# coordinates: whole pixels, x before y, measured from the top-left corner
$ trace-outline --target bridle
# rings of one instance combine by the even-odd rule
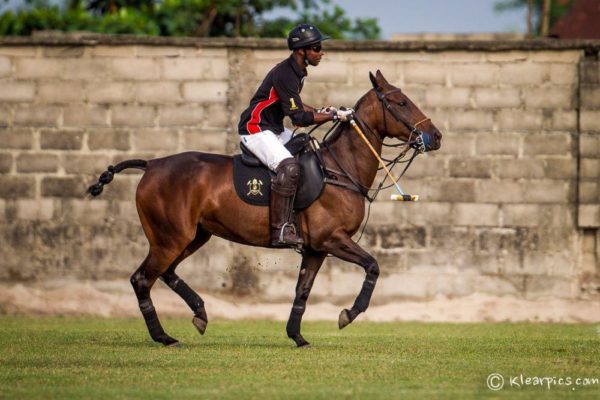
[[[425,133],[417,128],[420,124],[430,120],[430,118],[426,117],[412,125],[403,118],[395,108],[394,109],[386,96],[397,92],[401,92],[401,89],[397,88],[384,92],[380,91],[379,88],[374,88],[375,93],[382,105],[383,110],[384,132],[387,132],[387,127],[386,110],[392,115],[397,122],[401,122],[410,132],[409,138],[406,142],[408,146],[416,150],[419,154],[427,151],[427,147],[429,144],[429,135]],[[412,138],[414,134],[415,139]],[[378,135],[375,136],[379,139]]]
[[[355,121],[364,127],[384,146],[389,147],[396,147],[405,146],[406,148],[402,151],[394,159],[390,160],[383,158],[390,170],[398,163],[407,163],[397,180],[402,178],[417,155],[426,152],[430,141],[429,135],[418,128],[419,125],[431,119],[426,117],[412,125],[395,109],[387,98],[388,95],[402,91],[398,88],[390,90],[386,92],[382,92],[378,87],[374,87],[375,93],[382,106],[384,125],[384,132],[387,132],[387,127],[386,110],[390,113],[396,121],[402,123],[410,132],[408,139],[396,144],[386,144],[377,132],[355,114],[353,117]],[[374,201],[379,192],[384,189],[394,186],[394,182],[387,186],[383,186],[385,182],[386,178],[383,179],[376,189],[371,189],[362,185],[353,177],[346,170],[329,147],[325,140],[339,123],[335,123],[325,136],[322,143],[329,151],[330,154],[341,171],[338,171],[324,166],[326,172],[345,177],[351,181],[353,185],[347,185],[337,180],[337,178],[332,179],[326,177],[325,182],[346,188],[361,193],[370,203]],[[408,160],[401,161],[406,155],[410,148],[415,150]],[[368,193],[372,190],[376,191],[372,196]]]

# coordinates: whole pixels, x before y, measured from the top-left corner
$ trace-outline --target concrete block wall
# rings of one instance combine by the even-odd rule
[[[600,117],[597,52],[600,44],[565,43],[541,45],[537,42],[491,43],[370,43],[330,42],[321,66],[310,69],[302,97],[309,105],[353,105],[370,87],[368,72],[380,69],[390,82],[402,88],[445,134],[441,151],[418,157],[401,183],[406,191],[422,195],[420,204],[389,203],[387,191],[371,206],[371,218],[360,243],[380,260],[382,275],[373,302],[404,298],[427,299],[442,295],[455,298],[477,292],[531,298],[596,298],[600,284],[598,260],[598,177]],[[289,54],[280,40],[216,40],[95,37],[91,39],[0,39],[0,279],[6,281],[41,281],[51,279],[126,279],[144,258],[148,248],[137,218],[133,197],[139,173],[120,174],[97,200],[84,200],[83,191],[109,164],[132,158],[151,158],[188,150],[231,153],[237,152],[237,118],[267,71]],[[214,239],[180,267],[181,275],[201,291],[225,292],[276,300],[292,298],[300,257],[292,252],[249,248]],[[329,258],[315,283],[314,298],[341,301],[356,295],[364,274],[358,267]]]

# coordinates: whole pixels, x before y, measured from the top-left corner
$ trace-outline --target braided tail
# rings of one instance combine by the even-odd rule
[[[128,160],[119,163],[115,166],[110,165],[100,176],[97,183],[93,185],[89,186],[86,192],[95,197],[101,194],[103,190],[103,186],[110,183],[113,179],[115,174],[120,172],[125,169],[131,168],[135,168],[145,170],[147,165],[147,161],[138,159]]]

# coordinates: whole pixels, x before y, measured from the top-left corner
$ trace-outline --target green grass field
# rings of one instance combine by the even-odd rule
[[[205,337],[198,335],[189,320],[164,319],[163,324],[167,331],[185,343],[181,348],[165,348],[154,344],[148,337],[142,319],[48,318],[0,317],[0,398],[103,398],[137,398],[150,399],[173,398],[278,398],[319,399],[342,398],[529,398],[542,396],[552,398],[600,398],[600,384],[576,385],[575,378],[600,378],[600,333],[597,325],[377,323],[356,322],[340,332],[334,322],[305,323],[303,333],[313,347],[298,350],[285,335],[285,323],[264,321],[250,322],[210,321]],[[511,376],[572,378],[572,385],[509,387],[510,375]],[[505,376],[505,387],[499,391],[488,390],[486,379],[493,372]]]

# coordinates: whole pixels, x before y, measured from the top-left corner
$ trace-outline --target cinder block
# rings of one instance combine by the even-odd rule
[[[600,184],[596,181],[587,182],[589,181],[583,181],[579,183],[579,188],[578,192],[579,198],[579,203],[600,203]]]
[[[59,82],[53,81],[48,82],[40,81],[38,88],[38,97],[40,101],[48,103],[70,103],[81,102],[85,99],[86,91],[84,90],[84,86],[82,82],[74,81],[63,81]]]
[[[579,65],[579,69],[580,81],[583,83],[600,83],[600,70],[598,61],[584,58],[580,61]]]
[[[596,84],[582,84],[580,88],[580,106],[585,109],[589,109],[600,108],[600,86]]]
[[[167,103],[178,102],[182,100],[182,97],[180,91],[180,84],[173,82],[144,82],[135,86],[135,97],[139,103]]]
[[[510,227],[535,227],[541,224],[543,217],[540,206],[536,204],[506,204],[502,206],[502,225]]]
[[[524,62],[526,63],[510,63],[501,65],[498,77],[498,82],[502,84],[507,84],[515,86],[535,85],[539,85],[550,79],[550,64],[540,63]]]
[[[518,131],[520,132],[530,130],[539,130],[544,128],[544,118],[542,110],[533,110],[503,109],[498,112],[497,118],[498,124],[498,129],[502,131]]]
[[[572,300],[577,293],[577,286],[574,281],[563,276],[543,276],[543,271],[538,275],[528,276],[527,279],[525,298],[530,300],[549,298]],[[559,256],[551,254],[543,254],[529,263],[531,267],[540,266],[546,266],[548,262],[566,263],[562,265],[569,265],[569,256]],[[530,260],[535,255],[529,255]]]
[[[112,126],[119,127],[150,127],[155,126],[156,116],[156,110],[154,107],[146,106],[114,106],[112,109]]]
[[[427,89],[425,93],[425,105],[428,107],[446,107],[450,108],[461,107],[469,107],[470,103],[471,89],[467,88],[451,88],[436,86],[434,86]]]
[[[485,54],[485,59],[490,62],[493,63],[522,62],[527,61],[530,56],[527,52],[521,51],[496,51],[494,52],[490,52]]]
[[[368,89],[361,87],[357,87],[341,86],[333,90],[326,94],[323,104],[332,105],[337,107],[342,106],[350,107],[356,103],[358,99],[366,93]],[[309,105],[311,97],[306,97],[305,100],[303,95],[303,101],[307,101]],[[311,85],[308,82],[307,85]]]
[[[519,154],[520,137],[516,134],[511,134],[507,133],[497,134],[478,134],[475,138],[475,142],[476,154],[481,155],[511,155],[515,156]]]
[[[101,81],[108,82],[110,78],[109,73],[111,69],[107,59],[93,58],[72,58],[59,60],[62,71],[59,76],[65,80]]]
[[[0,148],[9,149],[31,149],[33,144],[33,133],[30,129],[18,128],[0,128]]]
[[[49,58],[73,58],[82,57],[84,53],[84,46],[47,46],[42,48],[42,56]]]
[[[135,57],[135,46],[113,46],[99,45],[97,46],[91,46],[86,48],[86,53],[91,57],[107,57],[111,58],[116,57]]]
[[[140,57],[178,57],[182,56],[182,48],[171,46],[153,46],[139,45],[135,47],[135,56]]]
[[[12,107],[8,107],[7,105],[0,104],[0,129],[5,128],[12,125],[13,118],[13,114]]]
[[[50,220],[53,218],[54,208],[54,201],[51,199],[39,199],[35,200],[31,199],[21,199],[16,201],[17,207],[17,218],[23,220],[35,221],[38,220]]]
[[[35,97],[35,87],[33,83],[25,82],[20,82],[11,81],[7,82],[0,82],[0,102],[24,102],[33,101]]]
[[[200,126],[204,121],[204,111],[202,106],[194,105],[187,105],[183,106],[170,106],[160,107],[159,112],[158,125],[162,127],[181,126]]]
[[[560,63],[564,63],[575,64],[579,62],[583,53],[579,50],[566,50],[558,51],[550,50],[542,51],[538,50],[534,50],[529,52],[529,56],[531,61],[535,62]]]
[[[11,171],[13,163],[13,159],[12,154],[8,153],[0,153],[0,173],[7,173]]]
[[[580,127],[583,132],[600,132],[600,110],[581,110],[580,115]]]
[[[31,198],[35,196],[35,181],[34,177],[16,176],[0,175],[0,198],[8,199],[25,198]]]
[[[394,225],[389,225],[385,226],[381,226],[377,229],[380,236],[382,248],[386,249],[405,248],[416,249],[425,247],[426,239],[426,231],[424,227],[400,228]]]
[[[575,86],[552,86],[554,87],[540,88],[532,88],[523,91],[525,106],[529,108],[564,109],[569,109],[573,108],[576,94],[575,90]]]
[[[425,157],[421,156],[415,159],[406,173],[407,177],[415,178],[420,177],[442,177],[447,175],[446,173],[445,160],[441,158],[437,158],[429,155]],[[405,166],[399,163],[395,170],[398,176]],[[390,156],[393,158],[397,156],[399,152],[397,148],[393,152]]]
[[[517,182],[510,180],[479,180],[476,185],[476,201],[482,203],[521,203],[524,199],[524,194],[522,185]]]
[[[40,134],[40,145],[42,149],[74,150],[78,150],[82,148],[83,135],[83,131],[79,130],[61,130],[57,131],[49,130],[43,130]]]
[[[518,89],[510,88],[503,89],[495,88],[475,88],[475,105],[480,108],[506,108],[519,107],[521,104],[520,94]]]
[[[577,179],[577,162],[576,158],[550,157],[545,159],[545,167],[546,177],[552,179]],[[596,174],[600,177],[600,171]]]
[[[183,135],[184,143],[184,149],[189,150],[208,152],[215,152],[222,153],[226,151],[227,133],[223,130],[217,130],[213,131],[209,130],[195,130],[185,131]]]
[[[568,156],[572,154],[571,145],[571,136],[567,133],[562,134],[558,133],[554,134],[530,134],[525,136],[524,141],[524,146],[523,151],[525,155],[559,155]]]
[[[524,194],[524,201],[528,203],[566,203],[574,200],[574,193],[572,193],[568,184],[564,181],[548,180],[542,181],[538,180],[526,182],[528,183],[523,186]]]
[[[135,94],[132,85],[126,82],[92,82],[87,85],[86,90],[87,95],[86,96],[89,102],[94,103],[123,103],[133,101],[135,98]]]
[[[61,108],[54,106],[49,106],[33,104],[27,104],[20,107],[15,110],[15,114],[14,121],[15,125],[20,126],[35,127],[42,126],[53,127],[58,126],[61,114]]]
[[[341,62],[328,60],[325,58],[321,63],[318,68],[312,69],[310,70],[310,74],[308,78],[310,81],[319,82],[345,83],[349,83],[350,74],[347,62]]]
[[[39,153],[37,154],[20,154],[17,158],[17,172],[29,173],[48,172],[56,172],[58,168],[58,156],[53,154]]]
[[[64,125],[81,128],[82,127],[103,127],[108,126],[108,109],[106,106],[92,105],[70,105],[64,108]]]
[[[475,188],[475,181],[471,179],[467,180],[459,179],[449,179],[440,182],[439,187],[439,197],[431,198],[432,201],[454,202],[474,202],[476,197]]]
[[[582,158],[580,161],[580,174],[581,178],[600,179],[600,159]]]
[[[185,83],[183,87],[184,100],[196,102],[211,102],[222,103],[226,102],[227,98],[228,84],[224,81],[211,82],[193,82]]]
[[[467,157],[468,156],[475,156],[475,141],[476,135],[472,133],[466,133],[444,132],[443,130],[442,144],[440,150],[438,150],[440,154],[449,155],[455,155]]]
[[[468,129],[473,130],[490,129],[493,125],[493,114],[487,111],[471,110],[452,113],[449,117],[449,125],[452,130]]]
[[[130,134],[128,130],[110,129],[93,129],[88,131],[88,146],[90,150],[118,150],[125,151],[130,149]]]
[[[585,205],[579,205],[578,210],[578,226],[584,228],[596,228],[600,227],[600,204],[593,204]]]
[[[10,75],[12,71],[12,66],[9,58],[8,57],[0,56],[0,77],[4,77]]]
[[[76,176],[72,177],[43,177],[41,184],[41,195],[44,197],[58,197],[65,198],[69,197],[80,198],[84,197],[88,186],[82,176]]]
[[[493,168],[492,159],[488,158],[481,159],[469,158],[455,158],[450,160],[450,176],[461,178],[491,178]]]
[[[459,226],[499,226],[499,206],[492,204],[459,203],[458,203],[455,203],[452,208],[454,223]]]
[[[449,69],[449,78],[451,83],[456,86],[491,86],[496,84],[498,79],[498,74],[500,70],[499,65],[488,63],[482,63],[480,64],[465,64],[451,65],[446,69]]]
[[[600,158],[600,135],[594,134],[587,134],[583,133],[579,135],[579,147],[580,157],[587,158]]]
[[[163,59],[161,65],[162,76],[167,79],[180,80],[227,80],[229,73],[229,66],[227,58],[223,57],[217,57],[211,58],[204,57],[200,58],[171,58]]]
[[[155,130],[145,129],[133,132],[133,141],[134,149],[138,151],[158,150],[175,151],[178,149],[179,141],[179,136],[177,130]]]
[[[496,164],[496,173],[499,178],[504,179],[508,178],[511,179],[540,179],[544,178],[546,174],[545,169],[546,164],[544,159],[539,159],[530,157],[525,159],[503,159],[505,158],[495,160]]]
[[[446,69],[439,65],[427,63],[407,63],[403,65],[404,77],[405,83],[416,84],[446,84]]]
[[[107,168],[110,163],[110,158],[106,155],[76,155],[66,154],[61,157],[61,163],[64,169],[67,174],[78,174],[82,175],[85,174],[95,176],[103,172]]]
[[[14,62],[15,64],[14,77],[21,79],[32,79],[40,78],[44,79],[51,78],[58,78],[62,76],[63,72],[63,66],[62,60],[55,59],[35,58],[17,58]]]
[[[477,240],[477,236],[474,230],[468,227],[441,226],[431,230],[431,236],[429,246],[436,249],[442,249],[453,250],[460,249],[465,251],[475,251]]]
[[[111,76],[117,80],[151,80],[158,79],[160,75],[160,69],[159,62],[154,59],[128,58],[117,58],[112,60],[109,66]]]
[[[578,73],[577,62],[572,64],[554,64],[550,65],[550,83],[554,85],[577,85],[578,81]]]
[[[392,62],[389,62],[378,59],[374,59],[369,61],[351,62],[344,60],[349,65],[345,68],[349,69],[348,73],[350,74],[351,82],[353,84],[361,85],[368,84],[369,80],[369,71],[374,73],[379,68],[390,83],[398,82],[399,78],[397,71],[396,64]],[[320,66],[316,69],[316,70],[320,70]]]
[[[38,47],[34,46],[4,46],[0,48],[0,56],[17,57],[35,57],[37,54]]]
[[[571,110],[554,110],[552,114],[552,128],[555,130],[570,130],[572,131],[577,129],[577,117],[578,119],[577,111]]]

